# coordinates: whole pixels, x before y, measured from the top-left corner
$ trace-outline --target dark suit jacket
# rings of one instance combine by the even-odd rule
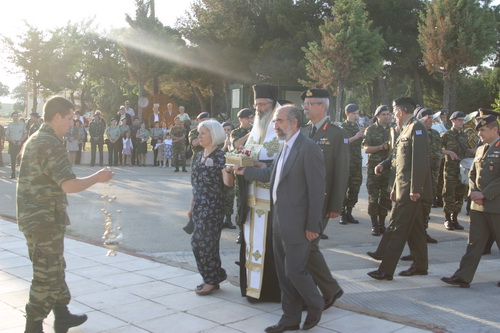
[[[273,228],[279,228],[283,241],[288,244],[294,244],[306,242],[305,231],[321,233],[322,213],[325,189],[325,165],[321,150],[315,142],[299,133],[297,138],[289,153],[281,174],[280,180],[275,179],[277,162],[281,153],[277,157],[270,168],[262,169],[246,168],[244,175],[246,179],[266,182],[270,180],[271,202],[273,202],[272,190],[275,182],[279,182],[277,190],[277,200],[272,206],[272,211],[276,210],[277,219],[273,221]]]
[[[132,126],[132,118],[130,114],[126,113],[125,112],[126,123],[127,125]],[[116,120],[119,127],[121,125],[120,121],[121,117],[121,113],[119,111],[115,117]]]
[[[148,120],[148,126],[151,128],[155,127],[154,126],[154,112],[150,114]],[[164,115],[162,111],[159,111],[158,116],[158,118],[161,126],[161,122],[164,121],[165,121]],[[173,124],[173,121],[172,122]],[[167,123],[168,125],[168,122]]]
[[[395,160],[393,164],[395,167],[395,179],[393,188],[396,192],[396,200],[404,202],[410,201],[409,193],[420,193],[421,200],[431,202],[432,198],[432,192],[430,168],[429,153],[429,137],[426,127],[413,116],[402,129],[398,139],[396,150]]]
[[[322,149],[326,170],[326,175],[325,182],[326,188],[324,205],[323,210],[323,217],[329,212],[335,212],[340,213],[342,208],[348,182],[350,161],[349,148],[347,133],[341,128],[331,122],[328,118],[318,131],[315,134],[311,139]],[[302,129],[302,133],[308,137],[312,129],[312,123]]]
[[[471,209],[478,211],[490,213],[500,213],[500,139],[492,142],[485,154],[485,145],[480,146],[477,150],[469,175],[469,185],[470,191],[479,191],[486,197],[483,201],[483,205],[478,205],[473,202],[471,204]]]

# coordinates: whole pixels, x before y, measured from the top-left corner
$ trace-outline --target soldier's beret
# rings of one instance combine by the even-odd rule
[[[197,119],[200,119],[209,118],[210,116],[208,112],[204,112],[200,113],[197,117]]]
[[[239,111],[237,115],[240,118],[246,118],[254,114],[253,110],[248,108],[244,108]]]
[[[420,108],[416,116],[419,120],[429,115],[433,115],[432,109],[428,108]]]
[[[452,120],[458,118],[465,118],[465,116],[466,116],[464,112],[460,111],[456,111],[451,115],[450,120]]]
[[[359,110],[359,106],[357,104],[351,103],[353,104],[348,104],[345,108],[345,112],[347,113],[351,113],[355,112]]]
[[[263,98],[270,99],[274,101],[276,101],[278,97],[278,86],[270,84],[257,84],[253,86],[254,95],[254,99]]]
[[[38,112],[33,112],[29,115],[32,117],[39,117],[39,116]]]
[[[230,122],[224,122],[222,125],[222,127],[231,126],[232,128],[232,123]]]
[[[447,110],[446,109],[443,109],[439,110],[440,114],[447,114]]]
[[[306,99],[304,98],[327,98],[329,97],[329,93],[327,90],[323,89],[312,88],[303,92],[301,95],[301,99],[304,100]]]
[[[492,115],[496,117],[500,117],[500,112],[497,112],[490,109],[483,108],[479,108],[478,111],[479,111],[478,116],[483,117],[487,116],[488,115]]]
[[[477,118],[476,126],[475,129],[478,130],[482,127],[490,123],[495,122],[496,122],[496,117],[493,115],[488,115],[483,117]]]
[[[380,113],[386,111],[390,111],[389,107],[386,105],[379,105],[381,106],[377,107],[376,112],[375,110],[374,116],[376,116]]]

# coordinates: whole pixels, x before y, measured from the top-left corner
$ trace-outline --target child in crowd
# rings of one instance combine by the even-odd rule
[[[124,131],[124,137],[122,138],[123,146],[122,154],[123,156],[123,161],[122,166],[126,165],[131,166],[131,157],[133,149],[133,145],[132,140],[130,136],[130,132],[126,131],[125,133]],[[129,164],[127,164],[127,163],[127,158],[129,162]]]
[[[154,150],[157,150],[157,156],[156,161],[158,165],[158,167],[160,167],[164,166],[163,157],[164,151],[164,147],[163,140],[158,140],[154,148]]]
[[[172,148],[172,139],[170,135],[171,134],[166,134],[164,139],[163,142],[163,155],[162,153],[163,161],[163,167],[167,167],[167,162],[171,168],[172,164],[173,151]]]

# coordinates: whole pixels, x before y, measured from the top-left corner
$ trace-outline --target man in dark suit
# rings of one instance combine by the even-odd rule
[[[413,116],[415,104],[411,98],[401,97],[393,101],[394,113],[400,133],[393,161],[395,179],[391,194],[391,199],[395,204],[392,210],[391,220],[384,236],[387,240],[387,245],[384,250],[382,262],[378,270],[367,273],[371,277],[378,280],[391,280],[402,252],[407,241],[414,257],[414,261],[410,268],[399,273],[399,276],[427,275],[428,263],[426,238],[423,220],[422,201],[432,202],[432,190],[428,149],[428,135],[425,126]]]
[[[130,114],[126,113],[126,109],[125,106],[122,105],[117,113],[117,114],[114,119],[116,120],[118,125],[121,125],[123,119],[126,119],[126,125],[130,126],[131,127],[133,123],[132,120],[132,118]]]
[[[477,149],[474,160],[469,173],[469,193],[471,200],[470,225],[469,238],[466,253],[462,258],[458,270],[454,273],[452,277],[443,277],[441,280],[446,283],[453,285],[457,285],[463,288],[469,288],[481,258],[486,243],[491,234],[496,240],[497,244],[500,244],[500,178],[499,174],[500,164],[500,145],[499,126],[495,116],[489,115],[478,119],[476,129],[480,137],[484,144]],[[497,285],[500,287],[500,281]]]
[[[286,105],[277,109],[273,118],[274,128],[280,140],[285,140],[283,147],[279,155],[270,168],[265,168],[265,164],[256,162],[257,168],[241,168],[236,171],[248,180],[267,182],[270,180],[271,200],[271,211],[273,215],[273,243],[275,263],[282,295],[282,303],[283,315],[277,325],[268,327],[265,331],[273,333],[299,329],[303,304],[307,305],[308,313],[302,328],[306,330],[317,325],[321,318],[324,302],[311,276],[306,268],[312,241],[317,238],[321,232],[322,211],[325,191],[325,166],[321,149],[311,140],[301,134],[299,129],[301,114],[300,110],[293,105]]]
[[[302,129],[302,133],[315,141],[322,151],[326,170],[325,184],[326,188],[322,216],[322,239],[329,239],[324,233],[329,219],[338,217],[342,209],[349,173],[349,140],[345,131],[331,122],[328,116],[329,102],[329,91],[322,89],[310,89],[302,93],[304,113],[311,123]],[[312,242],[307,268],[321,291],[325,302],[325,309],[331,307],[337,299],[341,297],[343,292],[338,283],[333,277],[319,248],[319,237]]]

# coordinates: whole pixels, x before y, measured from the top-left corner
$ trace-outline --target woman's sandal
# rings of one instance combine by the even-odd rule
[[[214,292],[215,291],[220,289],[220,285],[218,284],[214,285],[206,284],[202,284],[198,286],[197,286],[195,291],[197,295],[208,295]]]

